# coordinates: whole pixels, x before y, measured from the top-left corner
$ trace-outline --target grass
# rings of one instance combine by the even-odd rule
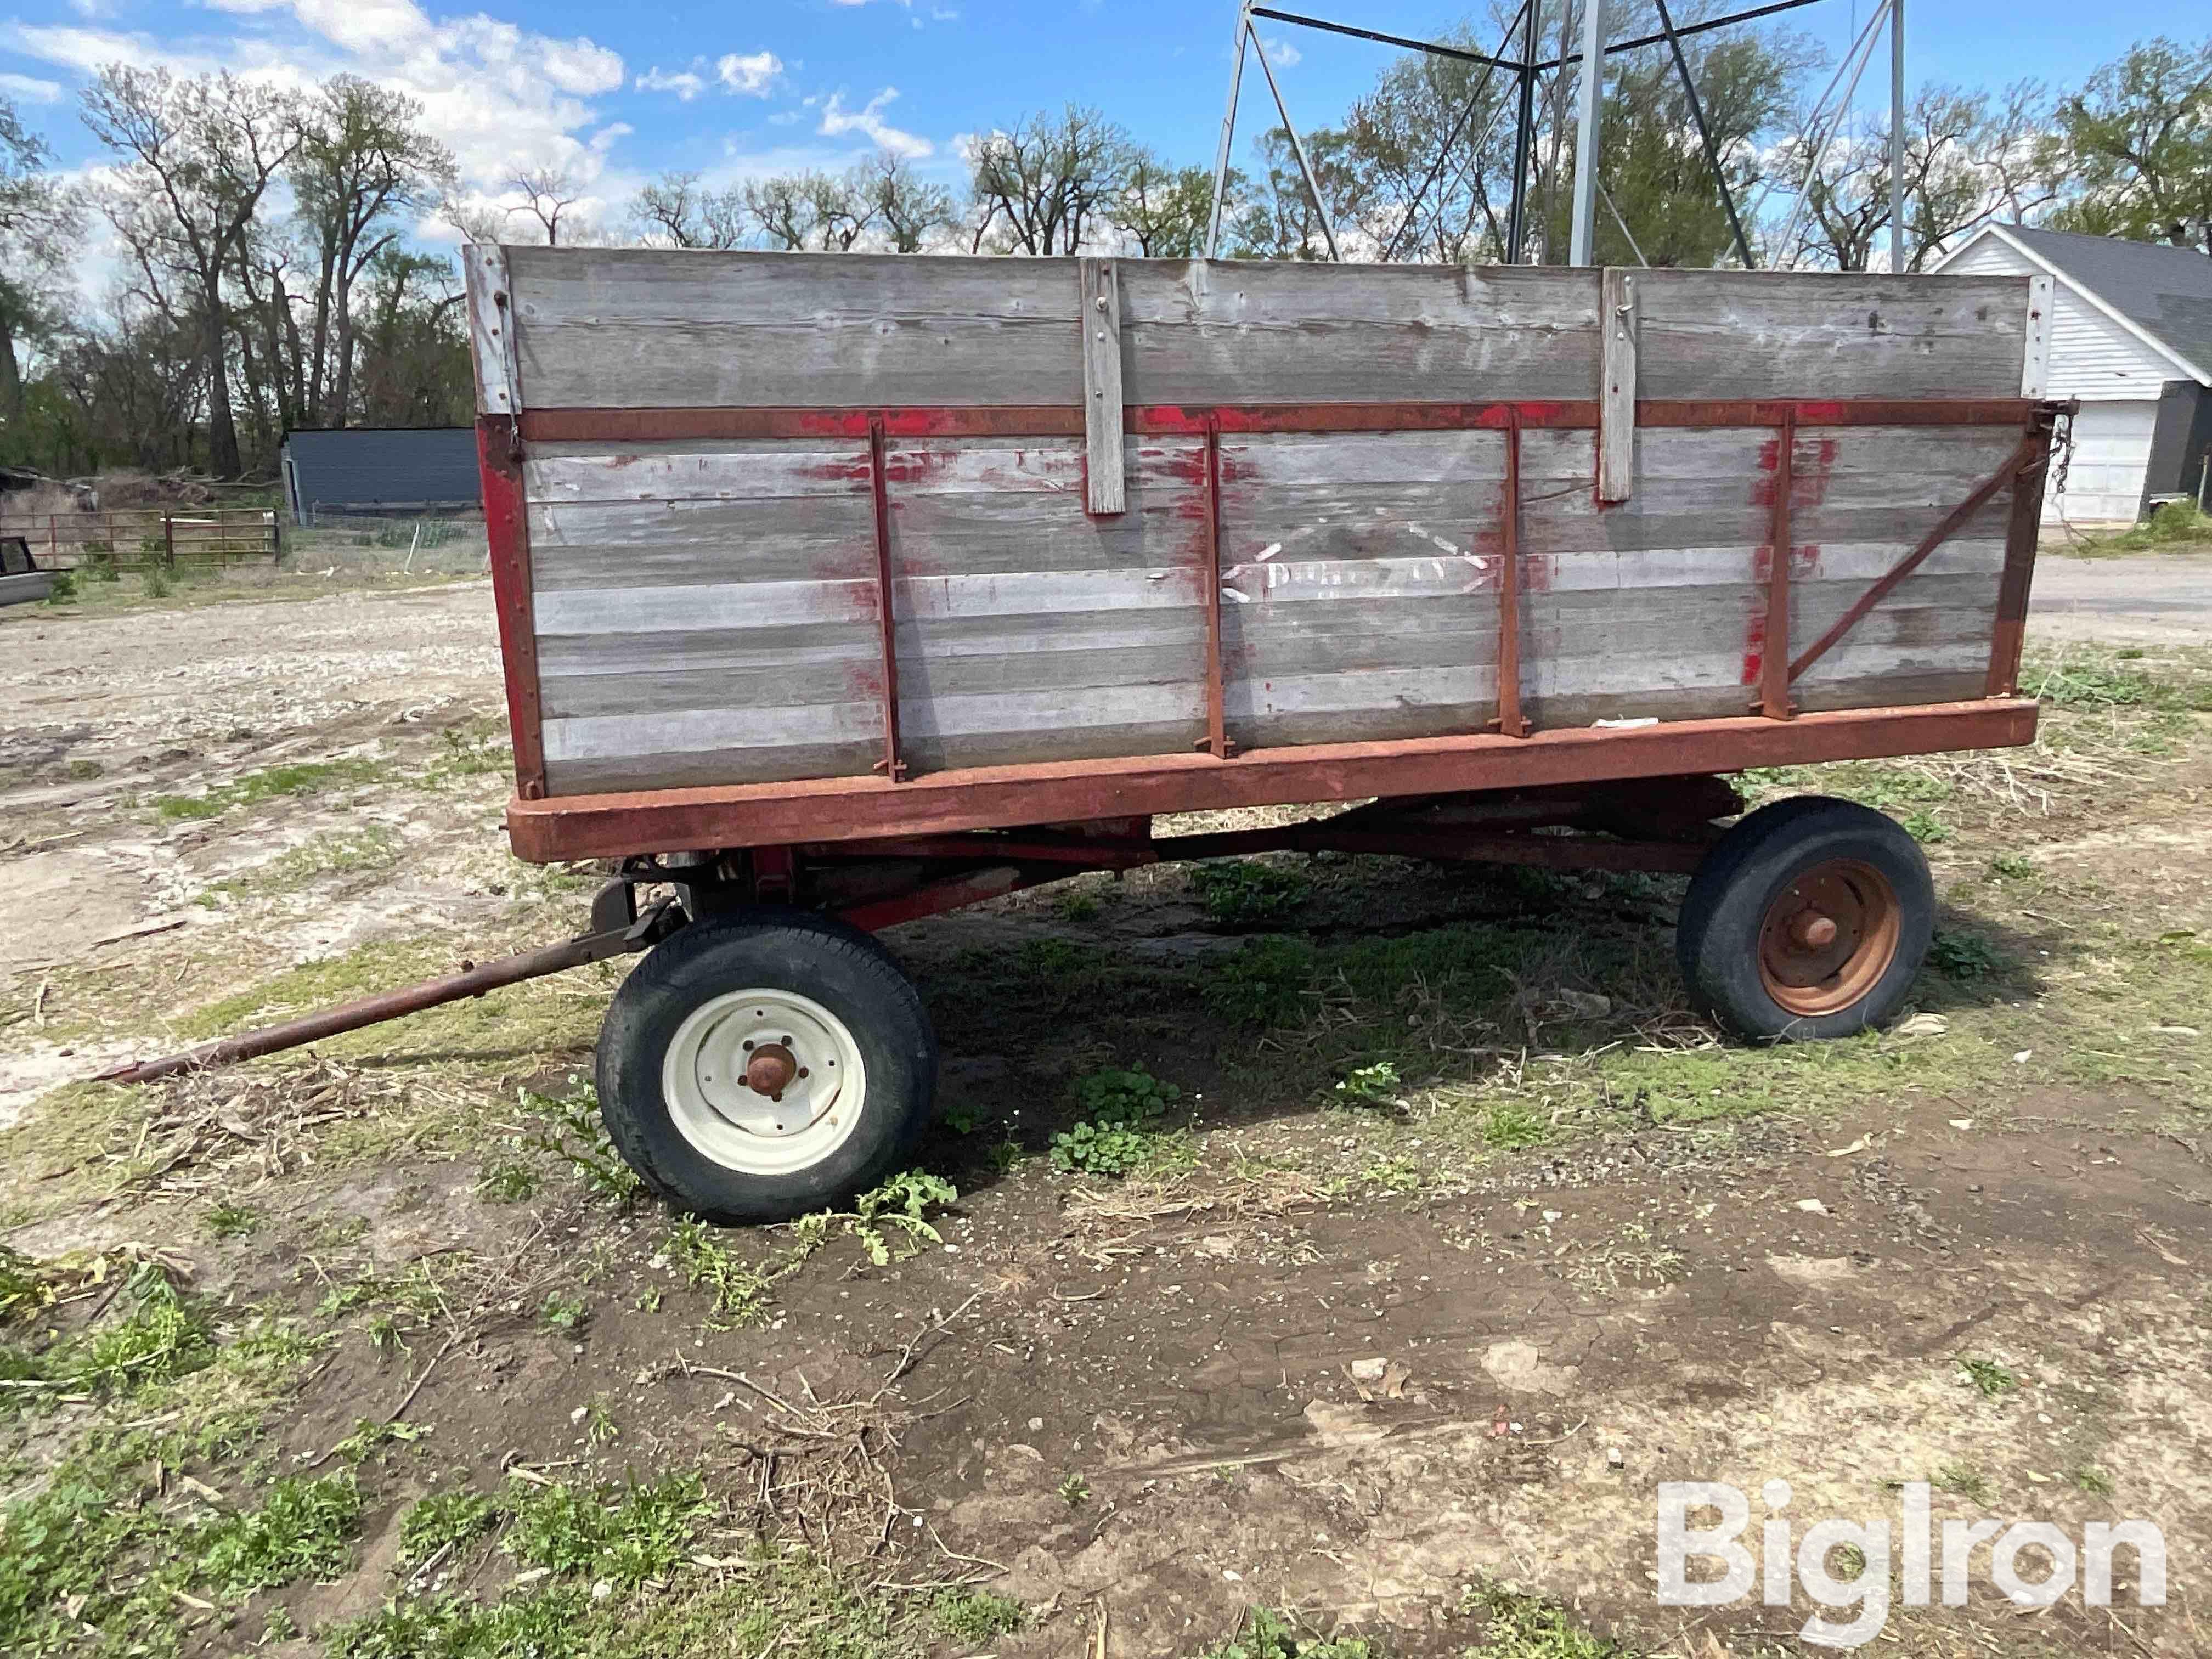
[[[288,1477],[273,1483],[259,1509],[220,1518],[198,1534],[195,1579],[229,1596],[276,1587],[304,1578],[327,1578],[337,1575],[351,1563],[351,1540],[358,1530],[363,1501],[351,1470],[318,1479]]]
[[[210,1237],[219,1240],[247,1237],[258,1231],[263,1222],[259,1213],[251,1206],[229,1200],[221,1200],[210,1207],[204,1218],[204,1225]]]
[[[698,1474],[667,1473],[650,1481],[583,1486],[558,1483],[544,1488],[512,1488],[505,1503],[511,1518],[502,1547],[524,1565],[632,1587],[666,1575],[687,1558],[693,1538],[714,1509]]]
[[[2069,550],[2081,557],[2111,556],[2130,552],[2186,552],[2212,549],[2212,517],[2199,510],[2191,501],[2176,501],[2160,504],[2148,519],[2115,534],[2090,538]]]
[[[1188,872],[1188,879],[1208,913],[1215,921],[1234,926],[1255,926],[1279,921],[1304,903],[1313,886],[1309,877],[1276,864],[1253,860],[1233,860],[1193,865]]]
[[[1504,1585],[1486,1584],[1468,1592],[1459,1610],[1464,1614],[1479,1615],[1484,1621],[1483,1640],[1464,1650],[1462,1659],[1638,1659],[1631,1650],[1586,1631],[1559,1605]]]
[[[1977,1466],[1963,1463],[1950,1463],[1939,1468],[1931,1478],[1930,1483],[1935,1490],[1961,1498],[1978,1505],[1987,1506],[1994,1494],[1989,1479]]]
[[[319,793],[384,781],[392,775],[387,763],[369,757],[347,757],[325,761],[300,762],[247,772],[198,794],[157,797],[151,804],[164,822],[212,819],[234,810],[283,798]]]
[[[1020,1601],[980,1587],[939,1591],[931,1604],[931,1618],[939,1631],[971,1649],[984,1645],[998,1637],[1019,1632],[1027,1621],[1027,1612]]]
[[[204,905],[217,896],[273,896],[297,891],[330,876],[387,871],[400,860],[402,842],[398,832],[380,825],[368,825],[358,830],[320,834],[247,872],[212,883],[200,896]],[[194,817],[216,815],[192,811],[173,812],[162,807],[167,816]],[[198,801],[202,797],[171,797],[170,800]]]
[[[404,1565],[417,1565],[445,1550],[460,1549],[496,1528],[505,1512],[500,1498],[467,1488],[429,1494],[416,1501],[400,1519],[400,1559]]]
[[[1382,1659],[1383,1650],[1371,1640],[1353,1637],[1323,1638],[1305,1636],[1290,1618],[1270,1608],[1255,1607],[1247,1610],[1235,1634],[1224,1642],[1204,1650],[1197,1659]]]

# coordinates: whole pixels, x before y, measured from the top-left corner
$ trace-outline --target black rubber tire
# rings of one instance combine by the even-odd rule
[[[616,993],[602,1029],[595,1066],[603,1120],[616,1148],[654,1194],[710,1222],[726,1225],[784,1220],[830,1206],[878,1184],[908,1159],[930,1117],[939,1062],[936,1037],[917,989],[874,939],[834,919],[796,908],[763,907],[684,927],[651,951]],[[773,987],[811,997],[845,1022],[866,1065],[867,1089],[860,1121],[829,1157],[801,1170],[771,1176],[736,1171],[707,1157],[686,1139],[670,1115],[661,1080],[665,1054],[684,1020],[702,1004],[740,987]]]
[[[1933,935],[1936,902],[1931,876],[1918,844],[1894,819],[1859,804],[1824,797],[1794,797],[1759,809],[1740,820],[1714,847],[1693,877],[1677,922],[1676,955],[1693,1006],[1739,1036],[1754,1041],[1819,1040],[1854,1035],[1888,1021],[1901,1010],[1924,960]],[[1890,965],[1856,1001],[1844,1008],[1812,1018],[1794,1013],[1777,1003],[1764,982],[1759,966],[1760,933],[1769,909],[1788,885],[1814,866],[1835,860],[1850,860],[1870,866],[1887,879],[1899,908],[1899,938]]]

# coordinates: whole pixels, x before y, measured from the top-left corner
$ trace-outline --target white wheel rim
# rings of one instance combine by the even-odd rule
[[[755,1176],[789,1175],[819,1164],[850,1138],[866,1105],[865,1063],[851,1031],[841,1018],[812,999],[786,990],[750,988],[720,995],[695,1010],[679,1026],[665,1054],[662,1079],[665,1100],[676,1128],[696,1150],[720,1166]]]

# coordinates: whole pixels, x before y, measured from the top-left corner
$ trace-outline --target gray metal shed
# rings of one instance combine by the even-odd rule
[[[355,428],[290,431],[285,437],[281,466],[286,497],[295,520],[310,522],[318,512],[368,514],[442,513],[480,507],[481,494],[476,434],[473,428]]]

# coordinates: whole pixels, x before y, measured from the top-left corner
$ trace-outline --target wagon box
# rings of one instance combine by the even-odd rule
[[[2036,713],[2015,687],[2055,405],[2042,400],[2048,278],[791,254],[478,246],[465,251],[482,472],[515,762],[509,836],[523,859],[619,860],[585,937],[402,996],[410,1007],[595,957],[650,950],[616,996],[599,1049],[599,1095],[615,1142],[657,1191],[710,1218],[742,1220],[813,1209],[879,1178],[908,1152],[931,1109],[936,1049],[917,994],[871,931],[1079,872],[1284,848],[1691,874],[1676,945],[1693,1001],[1753,1040],[1840,1036],[1902,1006],[1932,934],[1933,888],[1919,848],[1890,818],[1846,802],[1798,797],[1747,815],[1725,775],[1749,768],[2028,743]],[[1156,837],[1154,815],[1293,802],[1314,812],[1282,828]]]

